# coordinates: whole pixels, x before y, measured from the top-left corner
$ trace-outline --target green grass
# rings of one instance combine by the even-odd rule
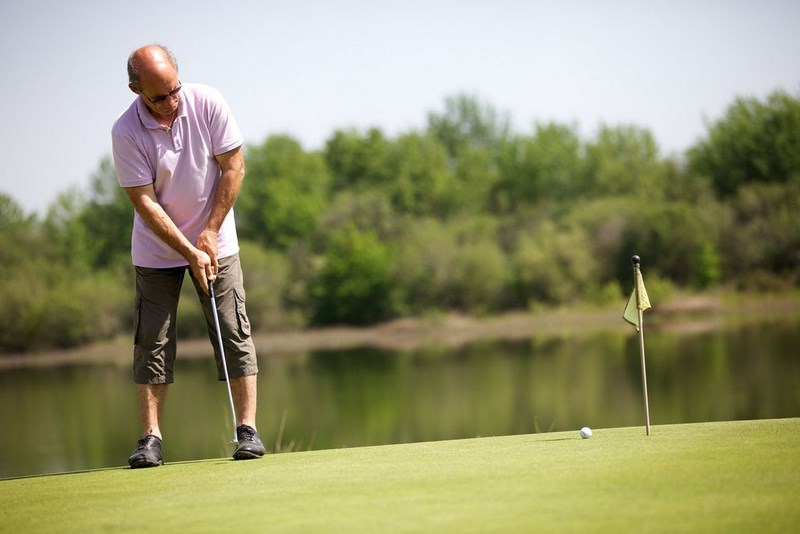
[[[656,426],[647,438],[643,428],[596,429],[592,438],[583,441],[577,431],[271,455],[258,461],[238,462],[222,459],[175,463],[144,471],[121,468],[0,481],[0,532],[107,531],[378,532],[795,532],[800,521],[800,418],[772,420]]]

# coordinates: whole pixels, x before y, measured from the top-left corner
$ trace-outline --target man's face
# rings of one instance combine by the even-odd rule
[[[141,97],[145,104],[150,110],[155,117],[168,118],[172,117],[178,107],[180,100],[181,83],[176,73],[172,74],[164,77],[150,77],[144,78],[135,86],[131,85],[131,89]]]

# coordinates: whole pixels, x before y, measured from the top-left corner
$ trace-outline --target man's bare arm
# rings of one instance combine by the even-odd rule
[[[144,186],[126,188],[125,190],[136,211],[156,234],[162,240],[179,253],[186,259],[193,275],[200,281],[207,293],[207,279],[215,277],[216,270],[212,268],[212,262],[207,252],[193,245],[178,228],[159,203],[152,183]]]
[[[218,244],[217,239],[219,230],[225,218],[236,201],[244,178],[245,168],[243,152],[241,146],[215,157],[220,167],[221,175],[213,202],[208,224],[198,238],[197,247],[208,254],[211,259],[213,272],[218,273]]]

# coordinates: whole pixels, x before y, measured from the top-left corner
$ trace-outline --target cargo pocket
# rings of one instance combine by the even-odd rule
[[[245,299],[245,292],[243,287],[236,287],[234,289],[236,316],[237,314],[237,320],[240,332],[244,337],[249,337],[251,334],[251,326],[246,312]]]

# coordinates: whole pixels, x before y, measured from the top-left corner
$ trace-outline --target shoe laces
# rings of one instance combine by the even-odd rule
[[[148,435],[138,440],[137,445],[137,450],[143,450],[148,448],[152,445],[157,443],[158,439],[154,436]]]
[[[239,441],[254,441],[255,435],[255,430],[251,427],[247,425],[241,425],[237,430]]]

